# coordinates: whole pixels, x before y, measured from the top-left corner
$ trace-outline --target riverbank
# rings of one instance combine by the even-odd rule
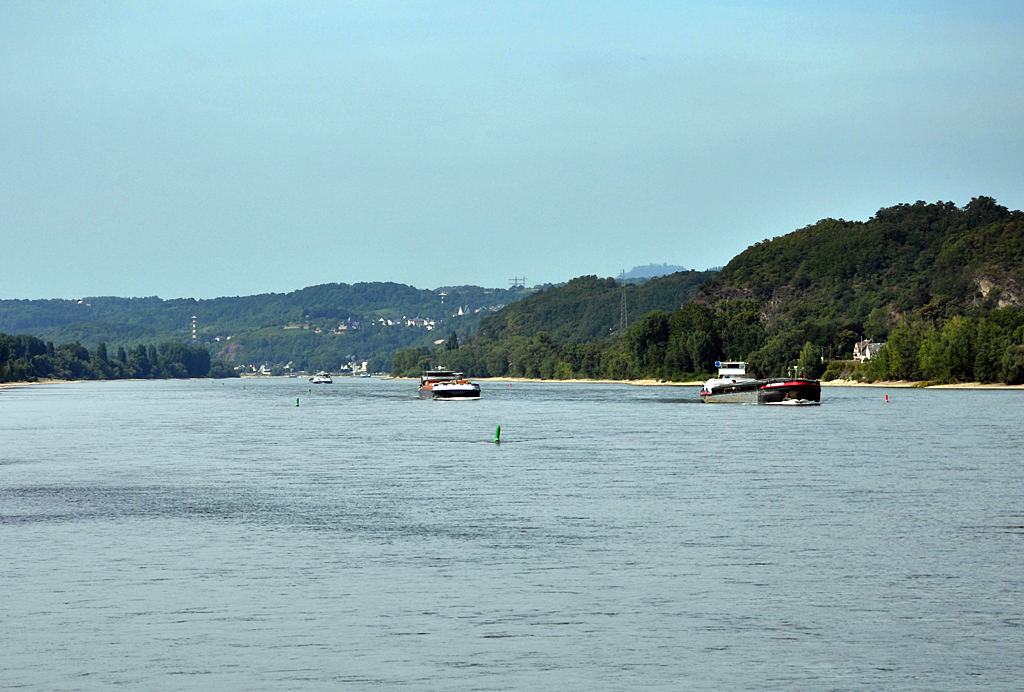
[[[25,381],[15,382],[8,382],[0,383],[0,389],[14,388],[17,387],[42,385],[53,384],[68,384],[84,382],[86,380],[68,380],[46,379],[40,379],[40,380],[29,382]]]
[[[820,381],[822,387],[864,387],[889,388],[963,389],[1024,390],[1024,385],[1008,385],[996,383],[978,383],[930,384],[926,382],[904,381],[888,381],[864,382],[849,380]],[[649,379],[627,380],[597,379],[563,379],[559,380],[531,378],[507,377],[469,378],[474,381],[485,383],[543,383],[586,384],[628,384],[634,386],[661,386],[698,387],[703,385],[703,381],[674,382]],[[48,379],[31,382],[12,382],[0,383],[0,389],[51,384],[69,384],[80,383],[87,380],[60,380]],[[414,377],[384,377],[378,379],[419,381]],[[257,379],[270,379],[272,376],[262,376]],[[277,376],[282,380],[287,376]],[[116,381],[114,380],[95,380],[99,381]]]
[[[947,384],[931,384],[925,381],[886,381],[862,382],[851,380],[820,381],[823,387],[834,387],[838,386],[851,387],[911,388],[944,389],[982,389],[1005,390],[1024,390],[1024,385],[1007,385],[1000,383],[989,383],[971,382]]]
[[[524,383],[528,382],[539,383],[574,383],[597,384],[628,384],[636,386],[701,386],[704,381],[680,382],[663,381],[654,379],[621,380],[607,379],[560,379],[554,380],[550,379],[505,377],[495,378],[472,378],[475,382],[517,382]]]
[[[985,389],[1008,390],[1024,390],[1024,385],[1014,385],[979,383],[931,384],[915,381],[878,381],[869,383],[851,380],[820,381],[822,387],[858,387],[903,388],[954,389]],[[649,379],[627,380],[597,379],[563,379],[557,380],[533,378],[505,377],[484,377],[480,378],[468,378],[475,382],[486,383],[564,383],[593,384],[627,384],[635,386],[669,386],[698,387],[703,385],[704,381],[675,382]],[[410,377],[386,377],[385,379],[416,381],[420,378]]]
[[[673,382],[650,379],[628,380],[598,379],[548,379],[513,377],[472,377],[468,378],[474,382],[487,383],[535,383],[590,384],[628,384],[636,386],[702,386],[704,381],[680,382]],[[386,377],[382,379],[418,381],[417,377]]]

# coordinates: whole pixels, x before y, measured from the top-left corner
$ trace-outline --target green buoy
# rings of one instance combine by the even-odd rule
[[[500,444],[500,426],[499,424],[496,428],[495,433],[495,437],[494,441],[496,444]]]
[[[296,398],[296,405],[298,408],[299,404],[299,398]]]

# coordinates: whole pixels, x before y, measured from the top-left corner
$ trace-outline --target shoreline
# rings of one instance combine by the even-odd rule
[[[1024,385],[1007,385],[999,383],[981,383],[977,382],[946,384],[926,384],[921,381],[878,381],[870,383],[851,380],[833,380],[831,381],[819,381],[822,387],[860,387],[938,389],[1024,390]],[[467,379],[480,382],[562,383],[599,384],[626,384],[636,386],[702,386],[705,381],[674,382],[650,379],[628,380],[594,379],[571,379],[557,380],[533,378],[505,377],[476,377]],[[385,377],[384,379],[417,381],[417,377]]]
[[[75,384],[84,382],[87,380],[66,380],[44,379],[30,382],[28,381],[20,381],[0,383],[0,390],[10,388],[29,386],[34,386],[56,384]]]
[[[925,381],[891,381],[861,382],[849,380],[820,381],[821,387],[835,387],[839,386],[854,387],[899,388],[938,389],[1018,390],[1024,390],[1024,385],[1008,385],[1000,383],[990,383],[970,382],[946,384],[929,384]]]
[[[664,381],[651,379],[629,380],[597,379],[549,379],[514,377],[472,377],[467,379],[477,382],[496,383],[523,383],[588,384],[627,384],[635,386],[702,386],[704,381],[676,382]],[[418,381],[419,377],[385,377],[381,379],[390,380]]]
[[[819,381],[822,387],[850,387],[942,389],[1003,390],[1024,390],[1024,385],[1007,385],[999,383],[982,383],[976,382],[945,384],[930,384],[920,381],[890,381],[860,382],[852,380]],[[490,383],[514,383],[595,384],[625,384],[633,386],[655,386],[698,387],[703,385],[703,381],[674,382],[651,379],[625,380],[599,379],[551,379],[508,377],[479,377],[471,380]],[[25,381],[0,383],[0,390],[19,387],[59,384],[78,384],[89,380],[61,380],[47,379],[30,382]],[[395,377],[385,376],[377,379],[418,381],[418,377]],[[151,381],[135,379],[131,380],[93,380],[98,381]],[[281,379],[288,379],[287,376],[277,376]],[[268,375],[259,379],[271,379]]]

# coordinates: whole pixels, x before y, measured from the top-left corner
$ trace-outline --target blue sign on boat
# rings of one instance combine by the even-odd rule
[[[718,368],[722,367],[721,366],[721,362],[720,361],[716,361],[715,363],[715,367]]]

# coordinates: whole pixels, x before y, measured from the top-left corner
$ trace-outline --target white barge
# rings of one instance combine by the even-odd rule
[[[419,392],[419,398],[443,400],[466,399],[480,399],[480,385],[470,382],[460,373],[438,368],[425,371],[421,377]]]

